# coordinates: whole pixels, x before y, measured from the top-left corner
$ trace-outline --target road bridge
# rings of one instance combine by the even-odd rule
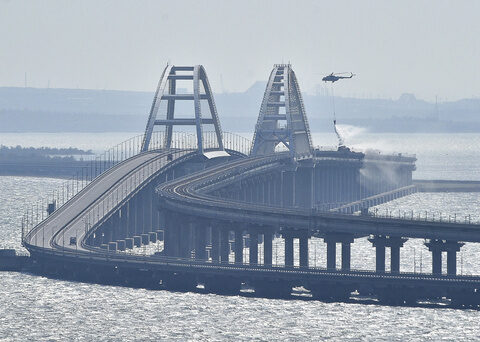
[[[200,284],[207,291],[221,293],[238,293],[243,286],[250,286],[258,296],[289,297],[293,287],[303,286],[317,299],[348,299],[352,292],[375,296],[382,302],[394,304],[412,304],[423,299],[448,298],[453,304],[475,306],[479,303],[480,277],[456,275],[456,255],[465,242],[480,242],[480,225],[468,223],[423,221],[410,217],[378,217],[368,213],[368,208],[415,192],[412,176],[416,160],[414,156],[356,152],[344,147],[328,152],[312,147],[306,114],[297,80],[290,65],[276,65],[268,82],[251,149],[247,148],[241,138],[221,131],[216,109],[204,68],[200,66],[167,66],[160,80],[143,137],[122,145],[90,168],[90,175],[58,209],[53,201],[49,207],[49,216],[36,223],[33,210],[23,220],[23,243],[30,253],[38,272],[86,280],[127,285],[193,290]],[[426,239],[425,245],[432,253],[432,270],[430,274],[406,273],[400,271],[400,249],[407,239]],[[375,249],[376,269],[369,272],[351,269],[351,247],[355,240],[367,236]],[[327,246],[327,268],[312,266],[309,240],[313,238],[322,238]],[[194,119],[175,116],[176,101],[193,103]],[[177,94],[176,86],[179,81],[193,81],[193,94]],[[136,248],[156,244],[160,250],[149,256],[132,253]],[[284,253],[281,262],[273,259],[273,240],[281,242]],[[196,134],[175,132],[175,126],[194,125]],[[337,244],[341,244],[341,268],[336,268]],[[447,252],[447,273],[442,270],[442,252]],[[390,268],[386,267],[386,248],[390,248]],[[207,125],[214,127],[212,133],[203,129]],[[154,131],[158,125],[164,131]],[[207,107],[209,115],[203,115]]]

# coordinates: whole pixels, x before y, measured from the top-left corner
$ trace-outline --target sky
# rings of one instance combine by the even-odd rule
[[[69,1],[0,0],[0,86],[23,87],[27,77],[27,86],[40,87],[132,90],[153,92],[166,62],[181,65],[204,64],[214,92],[241,92],[249,88],[257,80],[267,80],[274,63],[291,63],[297,75],[301,90],[312,93],[322,85],[321,78],[331,72],[355,72],[353,79],[335,83],[335,95],[363,98],[397,98],[403,93],[412,93],[419,98],[433,101],[437,95],[440,100],[480,97],[480,1],[421,1],[306,1],[193,0],[157,1],[93,0]]]

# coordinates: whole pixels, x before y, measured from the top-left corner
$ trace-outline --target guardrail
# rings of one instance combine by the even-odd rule
[[[166,156],[148,162],[130,173],[101,197],[97,199],[96,203],[88,208],[86,212],[82,213],[82,219],[84,223],[85,231],[85,235],[94,230],[95,227],[109,217],[109,213],[122,204],[136,192],[140,190],[150,179],[171,162]],[[169,154],[175,160],[193,151],[194,150],[183,150],[179,151],[173,151]]]
[[[132,137],[132,138],[120,143],[91,159],[88,166],[84,167],[69,179],[65,180],[60,188],[52,190],[50,195],[26,206],[21,221],[21,237],[22,243],[31,231],[51,214],[63,206],[97,177],[101,175],[119,163],[141,153],[141,147],[143,134]],[[223,131],[222,135],[225,148],[237,151],[243,154],[248,155],[251,143],[248,139],[236,134]],[[175,149],[197,149],[197,144],[195,134],[186,132],[173,132],[172,143],[170,148]],[[165,136],[165,132],[162,131],[152,132],[152,138],[149,146],[149,150],[157,150],[164,149],[166,143]],[[215,132],[204,132],[205,149],[219,147],[215,145],[216,139]]]
[[[101,262],[121,262],[124,266],[127,261],[134,263],[141,263],[147,265],[162,265],[175,267],[202,268],[215,268],[221,270],[228,270],[273,273],[309,274],[313,275],[318,274],[335,276],[366,277],[378,279],[430,280],[432,281],[475,283],[480,283],[480,276],[464,275],[452,275],[442,274],[401,272],[395,273],[389,272],[379,273],[369,270],[352,269],[348,270],[334,269],[330,269],[322,267],[306,267],[275,265],[253,264],[230,262],[215,262],[190,258],[170,257],[155,255],[149,255],[131,254],[127,252],[111,251],[107,251],[97,248],[95,250],[87,251],[80,251],[76,252],[67,250],[62,251],[56,250],[42,250],[42,254],[51,256],[68,257],[76,259],[95,260]],[[28,246],[31,250],[40,249],[39,247]]]

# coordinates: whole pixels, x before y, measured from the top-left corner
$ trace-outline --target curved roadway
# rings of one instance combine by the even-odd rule
[[[291,227],[298,229],[306,229],[326,233],[330,231],[340,233],[349,233],[359,236],[374,234],[415,238],[439,239],[468,242],[480,242],[480,224],[470,224],[447,222],[411,220],[407,219],[366,216],[317,211],[312,209],[288,208],[221,198],[211,195],[214,190],[232,184],[242,178],[278,169],[289,158],[284,153],[267,156],[243,159],[196,173],[175,181],[158,185],[157,192],[165,206],[172,210],[182,212],[188,212],[198,216],[234,221],[235,220],[257,224]]]
[[[91,249],[83,244],[87,231],[91,232],[99,223],[164,168],[172,164],[168,155],[172,154],[174,163],[192,152],[187,150],[170,151],[160,150],[140,154],[116,165],[96,178],[74,197],[37,226],[26,236],[25,245],[31,251],[53,254],[65,253],[66,257],[80,257],[88,252],[88,262],[120,262],[127,267],[141,268],[148,264],[153,268],[174,271],[179,269],[236,275],[243,274],[273,277],[281,276],[292,280],[302,276],[313,280],[318,278],[340,278],[349,281],[376,279],[412,281],[426,281],[435,284],[453,284],[469,287],[480,284],[480,277],[454,277],[414,274],[378,274],[374,272],[356,271],[345,272],[314,268],[303,268],[219,263],[163,257],[130,255],[122,253],[110,253],[97,248]],[[403,231],[402,220],[396,220],[327,213],[318,213],[303,209],[291,208],[283,208],[222,199],[207,194],[214,188],[237,181],[239,178],[278,169],[288,161],[286,153],[254,158],[247,158],[223,164],[159,185],[156,190],[166,206],[173,210],[182,211],[186,210],[193,215],[213,217],[221,219],[232,218],[250,222],[322,229],[332,224],[341,224],[351,229],[359,229],[358,234],[365,234],[367,227],[377,232],[384,226]],[[479,233],[479,225],[457,225],[453,228]],[[440,223],[418,222],[417,227],[427,224],[431,232]],[[70,237],[75,237],[78,243],[70,245]],[[440,227],[441,233],[448,227]]]
[[[97,177],[83,189],[25,236],[26,247],[33,247],[47,249],[86,251],[82,243],[88,230],[95,228],[96,224],[107,216],[115,207],[133,194],[153,175],[170,163],[168,155],[174,160],[192,152],[187,150],[178,151],[166,150],[158,150],[140,154],[126,160],[114,166]],[[76,238],[77,243],[70,244],[70,238]]]

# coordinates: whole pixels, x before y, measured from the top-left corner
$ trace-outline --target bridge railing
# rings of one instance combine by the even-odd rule
[[[466,215],[462,215],[455,213],[447,213],[431,211],[417,211],[411,210],[407,211],[399,209],[393,209],[385,208],[383,211],[378,208],[374,208],[369,211],[369,215],[373,217],[383,218],[398,219],[409,220],[414,221],[433,222],[467,224],[478,224],[477,219],[470,214]]]
[[[119,163],[141,153],[143,134],[133,137],[118,144],[100,154],[96,155],[88,161],[88,165],[80,168],[69,178],[63,181],[61,186],[52,190],[47,196],[27,205],[21,220],[21,236],[22,242],[36,226],[44,220],[51,214],[63,206],[88,185],[93,180]],[[227,132],[223,132],[224,148],[235,150],[244,154],[248,154],[251,142],[248,139],[236,134]],[[197,141],[194,133],[186,132],[173,132],[172,141],[170,148],[175,149],[197,149]],[[152,132],[152,138],[149,146],[149,150],[155,150],[164,149],[166,146],[165,132],[161,131]],[[206,148],[218,148],[214,143],[216,140],[214,136],[215,132],[204,132],[204,141],[207,143]]]
[[[33,203],[28,204],[21,219],[22,239],[22,243],[34,228],[51,214],[62,207],[89,184],[93,180],[117,164],[140,153],[143,135],[137,135],[116,145],[100,154],[96,155],[87,162],[87,165],[80,168],[69,178],[63,181],[61,185],[57,188],[52,190],[47,196]],[[151,149],[156,149],[163,145],[163,136],[160,134],[155,134],[152,138]]]
[[[148,162],[125,177],[100,198],[98,199],[96,203],[88,208],[89,209],[82,214],[82,219],[86,236],[90,230],[103,221],[117,208],[136,190],[140,188],[145,182],[157,173],[157,172],[171,161],[159,158]],[[189,153],[187,148],[183,150],[173,151],[171,154],[172,159],[175,160]]]
[[[466,215],[455,213],[448,213],[437,211],[426,211],[406,210],[386,208],[385,209],[373,208],[369,208],[368,213],[371,217],[405,220],[423,222],[455,223],[458,224],[480,224],[480,218],[470,214]],[[343,213],[336,209],[345,203],[327,203],[325,204],[319,204],[315,209],[316,212],[334,213],[341,214]],[[350,214],[357,215],[362,214],[360,209]]]
[[[449,281],[453,282],[458,281],[469,280],[480,281],[480,276],[473,274],[463,274],[449,275],[444,273],[440,274],[435,274],[430,272],[416,271],[408,271],[392,272],[387,270],[381,273],[371,269],[362,269],[352,268],[348,270],[335,269],[319,266],[310,266],[306,267],[297,265],[289,266],[282,264],[267,265],[262,263],[254,264],[249,264],[248,262],[220,261],[216,261],[201,259],[176,257],[172,257],[156,254],[141,254],[132,250],[116,251],[103,250],[101,254],[97,248],[95,251],[91,250],[77,252],[66,249],[62,251],[55,250],[45,251],[48,253],[77,258],[80,256],[90,259],[103,260],[107,262],[121,260],[133,262],[149,263],[153,264],[157,263],[166,265],[173,264],[177,266],[208,268],[213,268],[218,267],[235,270],[250,270],[270,272],[297,272],[303,274],[327,273],[332,275],[353,276],[357,275],[364,276],[372,276],[376,278],[418,278]]]
[[[242,153],[246,155],[249,155],[251,147],[252,142],[249,139],[237,134],[229,132],[223,132],[223,136],[224,148],[234,150]]]

